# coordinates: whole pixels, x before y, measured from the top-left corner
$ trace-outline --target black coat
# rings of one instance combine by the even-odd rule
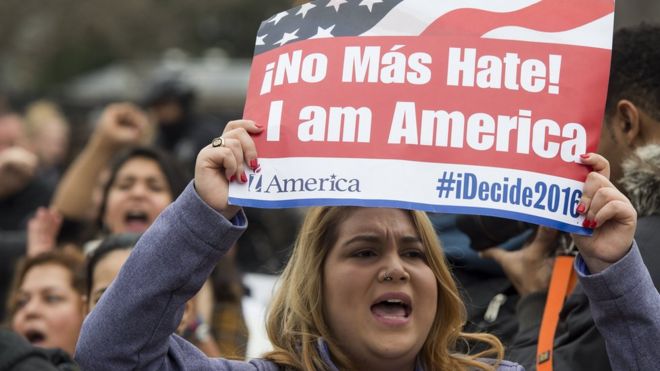
[[[490,285],[485,282],[471,283],[459,274],[459,281],[466,281],[467,295],[474,299],[466,301],[470,320],[466,330],[471,331],[476,330],[492,332],[500,337],[506,347],[506,359],[520,363],[528,371],[535,370],[535,360],[538,336],[547,294],[543,292],[519,298],[510,286]],[[660,291],[660,173],[658,165],[660,161],[660,145],[655,145],[655,149],[647,148],[643,152],[637,151],[638,157],[629,159],[629,165],[624,164],[624,176],[620,182],[640,215],[635,236],[641,255],[655,285]],[[598,370],[610,370],[605,343],[595,325],[590,312],[588,299],[579,284],[567,299],[560,314],[560,321],[556,332],[553,362],[555,370],[585,371]],[[500,292],[507,295],[508,300],[500,309],[497,319],[491,323],[484,321],[483,316],[489,301]],[[641,166],[642,162],[646,164],[651,166]],[[515,311],[512,307],[516,301]]]
[[[20,336],[10,331],[4,329],[0,329],[0,370],[3,371],[75,371],[80,369],[65,352],[57,349],[41,349],[33,346]]]

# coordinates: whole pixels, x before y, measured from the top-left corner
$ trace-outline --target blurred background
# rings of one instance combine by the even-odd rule
[[[158,0],[132,1],[64,0],[53,2],[30,0],[2,0],[0,4],[0,98],[5,104],[19,110],[33,100],[45,98],[56,102],[62,107],[73,127],[72,157],[86,136],[86,130],[80,130],[87,119],[87,113],[109,102],[118,101],[139,101],[153,81],[177,74],[195,90],[197,110],[236,118],[241,115],[256,31],[261,21],[293,5],[292,0],[206,0],[186,1]]]
[[[19,110],[33,100],[43,98],[53,100],[61,106],[74,127],[71,156],[75,156],[77,149],[87,133],[81,129],[89,112],[109,102],[121,100],[139,101],[144,95],[149,83],[165,76],[177,74],[195,90],[197,111],[228,117],[239,117],[242,111],[256,31],[261,21],[300,2],[289,0],[154,0],[132,1],[67,0],[49,1],[27,0],[1,0],[0,5],[0,103]],[[627,0],[616,2],[616,27],[660,20],[660,0]]]

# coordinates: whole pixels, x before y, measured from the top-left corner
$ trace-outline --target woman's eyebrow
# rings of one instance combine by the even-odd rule
[[[381,241],[381,239],[378,235],[374,234],[361,234],[352,237],[346,241],[345,240],[344,245],[349,245],[353,243],[362,242],[369,242],[373,243]]]
[[[63,290],[64,290],[64,288],[57,286],[46,286],[40,289],[41,292],[50,293],[57,293]]]
[[[30,294],[30,292],[23,289],[18,289],[16,293],[16,296],[29,296]]]
[[[129,175],[128,175],[117,177],[115,183],[122,182],[130,181],[134,181],[138,178],[135,175],[131,174]]]
[[[382,241],[382,237],[377,234],[361,234],[352,237],[343,243],[345,245],[349,245],[353,243],[362,242],[378,243]],[[407,244],[422,243],[422,239],[415,235],[406,235],[399,238],[397,242]]]
[[[151,176],[146,179],[146,180],[148,184],[153,185],[161,185],[170,187],[166,180],[157,176]]]

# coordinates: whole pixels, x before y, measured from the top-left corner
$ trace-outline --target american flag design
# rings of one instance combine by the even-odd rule
[[[416,36],[424,34],[460,35],[471,34],[486,38],[586,46],[607,49],[611,49],[611,39],[608,35],[613,27],[614,15],[611,4],[600,0],[582,0],[578,2],[570,0],[473,0],[451,1],[419,0],[316,0],[277,14],[262,23],[258,31],[255,44],[255,55],[289,44],[311,39],[351,36]],[[580,8],[580,12],[575,11],[576,6]]]

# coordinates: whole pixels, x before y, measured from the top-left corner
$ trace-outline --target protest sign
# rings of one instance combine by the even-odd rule
[[[578,3],[566,0],[482,0],[460,1],[438,0],[325,0],[308,3],[278,14],[263,22],[258,32],[244,116],[264,126],[266,131],[255,138],[262,171],[248,174],[248,183],[230,186],[230,203],[256,207],[292,207],[318,205],[349,205],[409,208],[440,212],[478,214],[507,217],[579,233],[588,233],[575,210],[588,169],[579,164],[579,154],[595,151],[602,121],[610,60],[614,4],[613,0],[585,0]]]

